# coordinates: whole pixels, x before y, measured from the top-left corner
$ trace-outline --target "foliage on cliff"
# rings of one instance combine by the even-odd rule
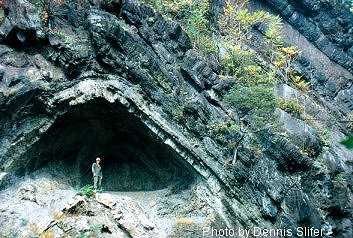
[[[215,53],[217,52],[217,48],[212,38],[212,34],[211,25],[209,19],[209,13],[210,5],[209,1],[203,0],[184,0],[166,1],[144,0],[144,2],[150,5],[155,9],[164,15],[168,17],[181,23],[184,28],[190,37],[193,43],[193,47],[200,50],[208,53],[212,52]]]
[[[216,24],[212,21],[209,2],[205,0],[188,0],[162,1],[144,0],[163,15],[180,23],[189,35],[193,43],[193,48],[201,52],[207,59],[211,53],[218,61],[220,79],[233,79],[235,84],[223,97],[222,102],[231,113],[235,112],[238,118],[234,120],[237,125],[236,130],[242,134],[240,139],[235,137],[231,139],[221,136],[216,137],[225,139],[220,141],[230,148],[234,148],[233,163],[236,159],[237,149],[245,138],[249,136],[254,139],[250,132],[256,133],[265,130],[278,131],[280,123],[274,113],[276,106],[290,113],[298,118],[303,110],[303,106],[297,101],[288,101],[284,99],[277,99],[274,90],[277,84],[285,82],[299,89],[307,91],[310,85],[304,81],[293,71],[293,63],[301,53],[296,46],[290,46],[286,45],[281,31],[283,23],[280,17],[264,11],[251,11],[248,7],[248,1],[227,0],[222,15],[218,17]],[[252,48],[254,26],[263,28],[263,41],[265,46],[261,54],[256,50]],[[215,24],[218,29],[214,29]]]
[[[246,5],[248,1],[239,1],[227,0],[224,14],[219,20],[219,24],[223,33],[220,37],[220,43],[226,52],[220,55],[220,62],[222,69],[222,73],[233,78],[236,82],[234,88],[225,96],[224,101],[227,105],[233,107],[239,115],[250,117],[251,124],[259,130],[266,125],[273,125],[277,124],[273,113],[276,106],[282,107],[276,101],[273,88],[276,84],[282,81],[289,83],[295,76],[292,66],[293,62],[301,52],[294,46],[286,46],[281,32],[282,24],[280,17],[276,16],[264,11],[249,11]],[[253,27],[258,24],[264,25],[264,41],[266,45],[265,53],[266,61],[259,59],[258,53],[250,47],[253,33],[252,34]],[[290,104],[282,102],[282,106]]]

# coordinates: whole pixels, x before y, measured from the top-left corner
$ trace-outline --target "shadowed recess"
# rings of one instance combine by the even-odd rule
[[[169,186],[181,188],[187,188],[193,181],[195,171],[170,148],[166,145],[154,134],[135,116],[128,112],[119,103],[110,103],[102,99],[94,99],[84,104],[72,107],[69,111],[57,119],[46,133],[25,155],[25,159],[29,161],[23,173],[29,174],[36,170],[40,169],[67,180],[72,186],[79,186],[92,183],[91,166],[97,156],[102,158],[101,164],[103,172],[103,189],[108,190],[130,191],[163,189]]]

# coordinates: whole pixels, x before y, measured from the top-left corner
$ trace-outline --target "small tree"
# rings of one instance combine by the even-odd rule
[[[239,0],[227,0],[224,10],[224,15],[219,18],[218,22],[220,26],[222,33],[220,37],[221,42],[220,43],[221,47],[224,48],[224,52],[221,52],[219,59],[222,69],[222,74],[230,76],[235,76],[235,78],[245,77],[246,69],[243,67],[250,66],[254,69],[259,66],[253,60],[255,52],[245,45],[252,38],[251,30],[254,25],[268,19],[269,14],[263,11],[250,12],[246,7],[248,0],[243,1]]]
[[[234,144],[234,148],[232,164],[236,163],[238,149],[241,144],[245,138],[250,133],[257,133],[270,128],[277,126],[277,120],[274,114],[274,110],[276,106],[276,99],[272,88],[266,85],[244,86],[238,85],[233,88],[230,91],[224,98],[223,102],[224,102],[226,106],[230,107],[235,110],[237,114],[241,117],[239,121],[243,124],[240,128],[242,135],[238,141]]]
[[[269,14],[263,11],[259,11],[251,12],[245,7],[249,0],[226,0],[226,6],[224,9],[224,14],[218,21],[221,27],[221,30],[227,33],[222,36],[224,41],[231,41],[237,45],[242,44],[247,40],[251,39],[251,27],[260,22],[267,21]]]
[[[283,40],[280,34],[280,29],[282,25],[280,18],[263,11],[249,11],[246,7],[248,0],[243,1],[237,0],[227,0],[224,15],[219,20],[219,24],[223,33],[221,36],[221,45],[225,49],[223,55],[220,55],[220,62],[223,73],[234,78],[236,85],[228,92],[223,101],[226,105],[236,112],[240,119],[241,126],[238,127],[241,135],[237,141],[233,143],[234,148],[232,164],[236,162],[238,149],[247,136],[275,126],[277,123],[275,119],[274,112],[276,105],[276,99],[273,91],[273,87],[276,83],[276,72],[267,66],[258,62],[255,51],[250,48],[248,43],[250,42],[252,34],[252,28],[255,24],[262,23],[267,24],[266,37],[266,42],[272,47],[272,51],[277,52],[279,47],[283,46]],[[273,53],[273,58],[275,58],[275,53]]]

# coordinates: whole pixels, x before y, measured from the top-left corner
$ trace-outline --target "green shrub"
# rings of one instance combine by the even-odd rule
[[[76,191],[76,194],[83,196],[92,197],[94,194],[94,187],[91,185],[86,185],[80,188]]]
[[[279,16],[271,15],[273,14],[268,14],[266,24],[266,28],[264,34],[266,38],[265,42],[266,42],[268,47],[267,52],[269,58],[271,63],[280,71],[284,71],[284,79],[287,83],[293,75],[294,72],[293,67],[293,63],[302,52],[295,46],[285,46],[285,44],[281,29],[282,29],[283,25],[282,20]]]
[[[219,18],[218,22],[221,28],[222,34],[220,37],[221,41],[220,43],[225,51],[220,57],[221,73],[229,76],[233,76],[235,79],[243,81],[249,81],[259,83],[273,81],[266,76],[270,76],[256,63],[256,55],[254,51],[248,47],[246,47],[246,43],[250,40],[252,35],[251,32],[252,26],[260,22],[266,21],[270,15],[263,11],[250,12],[245,6],[248,1],[228,0],[225,7],[223,16]]]
[[[283,72],[284,79],[287,83],[294,71],[292,67],[293,61],[302,53],[296,46],[284,46],[284,38],[281,31],[283,24],[280,17],[263,11],[249,11],[246,7],[248,0],[243,1],[237,0],[227,0],[223,15],[219,20],[219,24],[224,34],[221,37],[221,43],[227,53],[220,57],[220,62],[222,69],[222,73],[233,76],[237,79],[241,78],[252,79],[253,82],[268,83],[275,81],[275,73],[268,73],[271,69],[260,69],[256,57],[253,51],[246,46],[250,41],[252,35],[251,30],[256,23],[262,23],[264,27],[264,33],[266,45],[264,52],[277,71]],[[246,71],[250,68],[252,71]],[[253,69],[257,69],[255,72]]]
[[[293,98],[287,100],[280,98],[279,97],[276,101],[278,107],[287,112],[299,118],[304,111],[305,107],[302,105],[300,105],[297,99]]]
[[[282,19],[278,16],[268,14],[266,20],[267,18],[267,26],[264,32],[264,33],[266,37],[266,41],[268,44],[273,46],[273,48],[277,49],[283,46],[284,42],[284,39],[282,33],[281,35],[281,30],[283,26]]]
[[[275,118],[274,114],[274,110],[276,106],[276,101],[274,93],[272,88],[265,85],[256,85],[248,87],[238,86],[233,87],[225,97],[223,101],[226,105],[231,107],[235,109],[240,116],[246,117],[250,128],[254,129],[259,130],[263,129],[265,125],[274,124]]]
[[[278,128],[279,122],[274,114],[274,108],[278,105],[284,110],[293,114],[299,115],[305,110],[298,102],[292,101],[277,101],[273,91],[273,86],[277,84],[283,77],[287,83],[293,77],[294,71],[292,67],[294,61],[301,53],[296,47],[284,45],[284,38],[281,31],[283,23],[280,17],[263,11],[249,11],[246,6],[248,0],[227,0],[223,15],[219,20],[219,24],[223,33],[221,37],[221,44],[225,52],[220,57],[221,73],[227,76],[233,77],[236,82],[235,86],[227,93],[223,99],[224,103],[235,110],[239,116],[246,120],[246,126],[253,130],[260,130],[265,127]],[[252,28],[256,23],[261,23],[264,35],[265,47],[263,50],[264,56],[269,58],[270,64],[267,64],[248,46],[251,45]],[[293,84],[299,84],[297,87],[305,89],[309,86],[297,81]]]
[[[188,34],[191,39],[194,48],[206,53],[217,53],[218,49],[216,45],[211,36],[210,23],[208,19],[209,7],[209,1],[205,0],[183,0],[165,1],[141,0],[152,6],[163,15],[181,23],[182,27]]]
[[[294,87],[304,92],[308,92],[310,89],[310,82],[307,82],[301,79],[301,76],[293,76],[291,77]]]
[[[224,9],[224,14],[218,21],[222,31],[225,33],[221,38],[226,42],[232,42],[237,45],[237,44],[241,44],[245,41],[251,39],[251,27],[257,23],[262,22],[268,18],[268,13],[261,11],[250,12],[245,6],[249,0],[242,1],[238,0],[227,0],[226,5]]]
[[[230,93],[225,96],[224,101],[227,105],[231,106],[239,110],[239,111],[248,112],[254,109],[258,110],[269,111],[273,111],[276,105],[275,97],[271,88],[264,86],[258,85],[254,85],[256,86],[249,87],[235,86],[230,92]]]
[[[226,142],[229,137],[233,138],[234,137],[234,133],[236,133],[239,129],[235,122],[231,120],[229,120],[222,123],[216,124],[212,124],[207,126],[208,130],[214,135],[216,140],[222,142]]]
[[[221,73],[224,75],[233,76],[234,78],[243,77],[242,67],[244,66],[253,64],[252,58],[254,54],[254,51],[248,50],[244,50],[241,45],[238,45],[226,42],[223,42],[223,46],[225,47],[226,51],[226,52],[221,55],[220,58],[220,64],[222,71]]]
[[[321,158],[316,159],[313,164],[314,168],[318,169],[321,173],[329,174],[327,173],[329,173],[329,169],[326,162],[324,158],[320,157]]]
[[[320,139],[323,143],[323,149],[324,151],[328,149],[331,145],[330,135],[330,131],[329,128],[322,128],[324,129],[319,129],[318,132]]]

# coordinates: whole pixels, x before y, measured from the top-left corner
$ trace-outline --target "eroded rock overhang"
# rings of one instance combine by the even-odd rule
[[[211,156],[207,155],[204,150],[200,147],[202,144],[193,143],[180,132],[181,128],[178,128],[178,124],[173,124],[164,118],[162,110],[154,105],[146,102],[138,91],[140,90],[122,79],[112,78],[109,80],[85,80],[72,87],[55,94],[53,98],[48,101],[48,107],[52,110],[59,110],[61,115],[71,107],[87,103],[95,99],[105,100],[110,103],[119,103],[126,111],[140,120],[154,135],[160,139],[169,147],[194,168],[196,172],[208,181],[213,181],[211,188],[214,192],[219,192],[221,188],[221,184],[219,184],[219,178],[215,176],[217,171],[213,171],[211,167],[217,168],[211,163],[216,163]]]
[[[72,86],[53,94],[46,102],[46,111],[52,116],[43,120],[43,124],[38,124],[31,133],[36,134],[35,139],[27,141],[25,148],[16,143],[6,151],[17,150],[7,162],[4,171],[9,174],[16,172],[23,174],[29,174],[38,169],[46,166],[55,171],[58,165],[65,171],[75,174],[74,178],[83,184],[91,181],[91,177],[88,171],[96,155],[105,158],[102,163],[108,167],[105,172],[105,184],[107,189],[124,191],[131,190],[149,190],[164,188],[172,183],[187,186],[197,179],[205,181],[206,188],[212,196],[203,197],[226,221],[229,213],[224,205],[227,189],[221,189],[228,185],[223,184],[221,176],[228,176],[221,171],[223,167],[215,156],[210,153],[210,146],[209,137],[199,142],[197,137],[187,138],[182,132],[184,128],[176,122],[170,121],[161,108],[156,105],[145,100],[141,88],[135,86],[122,78],[113,76],[103,79],[85,79]],[[133,171],[129,174],[125,169],[130,166]],[[125,120],[121,125],[117,120]],[[110,161],[114,156],[116,160]],[[126,157],[131,157],[128,162]]]

